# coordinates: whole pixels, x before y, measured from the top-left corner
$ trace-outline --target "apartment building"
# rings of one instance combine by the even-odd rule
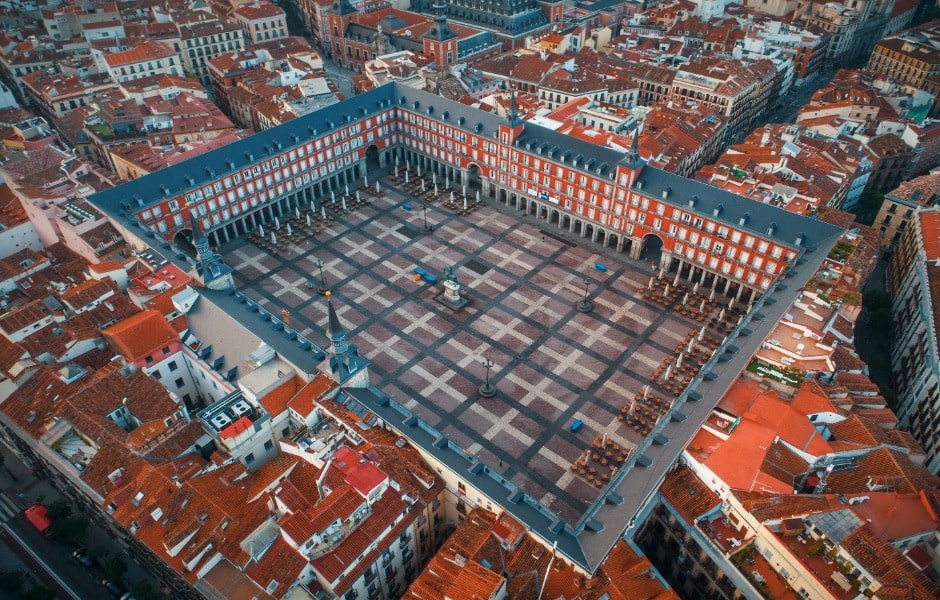
[[[928,80],[934,78],[940,71],[940,53],[932,43],[940,33],[936,25],[927,24],[878,40],[867,63],[867,69],[881,73],[900,81],[922,88]]]
[[[238,24],[224,20],[210,19],[179,26],[181,47],[180,54],[185,73],[199,78],[203,84],[208,85],[210,81],[209,77],[208,64],[210,60],[225,53],[239,51],[245,47],[245,32]]]
[[[286,13],[278,5],[265,1],[238,7],[232,14],[234,19],[243,29],[248,40],[253,43],[286,38],[288,34],[286,23]]]
[[[92,52],[101,71],[109,73],[113,81],[120,82],[157,75],[183,75],[183,66],[179,54],[168,45],[158,41],[146,40],[128,50],[117,52],[103,52],[94,48]]]
[[[925,467],[934,473],[940,472],[940,435],[937,424],[940,419],[940,353],[938,349],[938,321],[940,310],[937,283],[940,279],[940,210],[933,208],[916,210],[897,244],[889,266],[888,287],[892,297],[895,333],[891,361],[898,406],[898,416],[903,427],[910,431],[927,452]]]
[[[650,235],[663,236],[664,247],[674,258],[666,266],[693,266],[742,291],[765,289],[804,242],[804,223],[788,232],[790,219],[803,219],[780,210],[762,217],[766,205],[741,206],[739,202],[722,202],[713,188],[644,166],[638,155],[582,143],[541,127],[521,123],[511,129],[499,118],[406,86],[389,85],[266,131],[260,150],[254,137],[198,157],[201,166],[182,164],[97,195],[95,204],[116,215],[129,198],[139,196],[142,201],[134,212],[154,233],[171,238],[183,228],[182,206],[207,208],[203,227],[214,244],[257,229],[258,225],[302,202],[310,202],[362,176],[367,156],[382,165],[395,159],[421,161],[497,201],[534,212],[557,213],[559,224],[638,257]],[[513,166],[499,154],[512,148]],[[749,260],[755,247],[762,256],[758,262]],[[740,262],[738,252],[748,253],[749,261]],[[638,184],[637,193],[627,191]]]
[[[934,555],[937,525],[932,506],[938,479],[922,468],[924,452],[908,433],[892,428],[895,422],[882,397],[845,397],[838,374],[834,385],[824,386],[807,379],[797,391],[767,379],[742,378],[731,388],[687,448],[679,464],[667,475],[638,538],[656,567],[680,593],[717,598],[784,597],[788,594],[817,598],[843,598],[865,593],[874,597],[889,597],[894,589],[904,588],[916,598],[929,598],[939,589],[907,557]],[[903,528],[887,526],[898,510],[907,511]],[[878,555],[865,548],[878,548]]]
[[[928,174],[905,182],[885,195],[885,199],[874,221],[873,226],[882,232],[882,247],[887,248],[892,248],[896,246],[918,210],[934,208],[940,205],[940,174]]]

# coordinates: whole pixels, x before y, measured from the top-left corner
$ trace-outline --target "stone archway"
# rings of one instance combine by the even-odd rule
[[[377,170],[382,167],[382,158],[377,146],[373,144],[368,147],[365,153],[366,162],[365,163],[366,172],[369,173]]]
[[[482,173],[480,167],[474,163],[469,163],[467,167],[467,181],[465,182],[468,190],[480,190],[482,187]]]
[[[610,233],[607,237],[607,241],[605,245],[619,251],[621,250],[620,245],[620,235],[615,233]]]
[[[662,240],[658,235],[650,233],[644,236],[642,240],[638,258],[643,261],[647,261],[658,264],[661,258],[663,244]]]
[[[182,252],[193,259],[197,258],[197,252],[193,242],[193,231],[189,228],[182,228],[175,233],[173,237],[173,244]]]

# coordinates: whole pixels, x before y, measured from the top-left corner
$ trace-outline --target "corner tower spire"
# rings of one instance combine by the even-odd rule
[[[348,344],[346,338],[346,334],[339,320],[331,299],[328,299],[328,310],[329,332],[334,355],[338,357],[345,355],[348,349]]]
[[[190,225],[192,232],[192,242],[196,249],[197,253],[197,260],[203,260],[210,254],[209,242],[202,230],[196,218],[194,211],[189,210]]]
[[[192,233],[192,242],[196,250],[195,268],[190,272],[194,279],[208,289],[219,290],[228,290],[234,288],[234,281],[232,275],[232,268],[225,264],[220,256],[211,249],[209,242],[197,220],[195,212],[191,209],[189,213],[190,226]]]
[[[346,333],[340,321],[329,292],[327,292],[328,331],[331,342],[331,355],[328,362],[328,374],[342,386],[354,388],[366,388],[370,386],[368,366],[370,362],[359,355],[357,347],[353,344],[348,343]],[[327,364],[320,368],[326,369]]]

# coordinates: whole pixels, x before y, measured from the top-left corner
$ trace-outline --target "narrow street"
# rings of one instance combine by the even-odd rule
[[[116,582],[125,592],[141,582],[149,583],[151,590],[158,590],[159,583],[114,539],[114,535],[89,517],[82,514],[82,508],[72,504],[73,515],[89,518],[89,524],[81,543],[90,553],[102,557],[90,567],[82,566],[72,555],[75,545],[68,542],[43,537],[23,516],[23,510],[34,503],[41,503],[47,506],[59,499],[68,499],[46,479],[36,475],[4,443],[0,443],[3,466],[0,470],[0,572],[21,571],[28,573],[36,580],[36,584],[55,590],[59,598],[106,598],[110,593],[102,584],[102,579],[114,579],[103,569],[108,560],[119,561],[127,567],[121,582]],[[5,597],[0,589],[0,598]]]

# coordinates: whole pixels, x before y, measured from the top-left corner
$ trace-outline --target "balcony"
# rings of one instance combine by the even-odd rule
[[[786,537],[778,536],[778,540],[789,549],[791,553],[801,561],[807,571],[823,584],[832,596],[839,600],[848,600],[859,596],[860,590],[844,576],[837,562],[830,558],[824,547],[814,542],[811,536],[806,535],[801,539],[797,537]],[[841,586],[837,581],[843,582]]]

